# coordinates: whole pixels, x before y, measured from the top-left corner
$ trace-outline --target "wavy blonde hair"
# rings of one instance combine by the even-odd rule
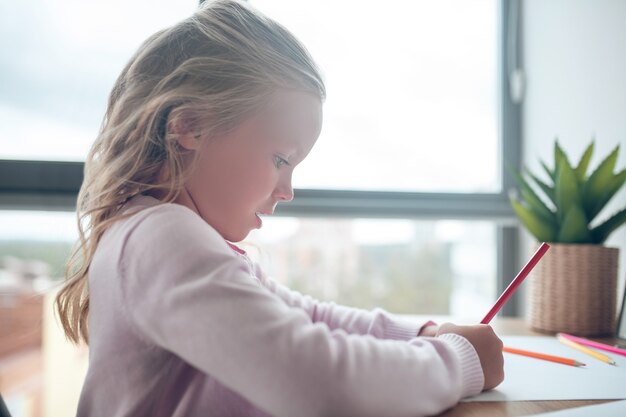
[[[85,162],[85,177],[78,196],[77,207],[79,239],[66,266],[66,280],[55,301],[56,309],[67,338],[75,343],[88,342],[88,321],[89,305],[88,272],[97,246],[103,234],[111,224],[123,217],[120,208],[132,197],[139,194],[157,192],[168,202],[176,198],[185,180],[183,149],[178,146],[177,135],[186,132],[202,132],[203,137],[229,130],[262,106],[266,96],[280,88],[309,92],[325,99],[325,87],[316,65],[304,46],[282,26],[244,3],[233,0],[219,0],[203,3],[192,16],[171,27],[161,30],[146,40],[127,64],[114,84],[100,130]]]

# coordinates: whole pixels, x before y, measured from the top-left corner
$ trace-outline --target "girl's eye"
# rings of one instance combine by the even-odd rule
[[[281,157],[277,155],[274,156],[274,161],[277,169],[284,165],[290,165],[288,161],[284,158]]]

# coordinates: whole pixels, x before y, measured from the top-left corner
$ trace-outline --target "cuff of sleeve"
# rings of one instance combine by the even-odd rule
[[[424,326],[417,323],[404,322],[400,321],[391,321],[385,326],[384,335],[384,339],[401,340],[407,341],[417,336],[420,330]]]
[[[468,340],[458,334],[447,333],[437,337],[450,345],[458,356],[460,365],[461,377],[461,398],[465,397],[475,395],[481,392],[484,386],[484,376],[479,358],[474,348]]]

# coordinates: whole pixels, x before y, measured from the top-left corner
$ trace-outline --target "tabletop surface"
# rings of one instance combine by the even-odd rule
[[[458,404],[453,408],[439,415],[441,417],[503,417],[524,416],[588,405],[605,403],[607,400],[567,400],[565,401],[522,401],[500,402],[463,402]],[[513,318],[497,317],[491,323],[496,333],[503,336],[516,335],[527,335],[544,336],[549,335],[531,330],[524,320],[520,318]],[[464,319],[457,320],[447,316],[428,317],[438,323],[449,321],[459,324],[475,323],[476,321]],[[596,339],[596,340],[614,344],[615,339]],[[423,319],[423,316],[414,316]]]

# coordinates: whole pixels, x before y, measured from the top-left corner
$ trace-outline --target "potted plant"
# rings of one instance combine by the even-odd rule
[[[610,248],[603,245],[610,234],[626,222],[626,208],[598,222],[598,216],[609,201],[621,188],[626,181],[626,169],[614,174],[619,151],[619,145],[588,175],[588,169],[594,150],[594,140],[588,146],[576,166],[572,166],[557,139],[554,146],[554,169],[549,168],[545,162],[540,161],[547,177],[547,182],[527,169],[525,176],[511,169],[519,187],[520,195],[510,194],[510,202],[515,212],[524,226],[537,240],[551,243],[551,250],[537,266],[530,277],[529,300],[529,324],[534,329],[546,332],[565,332],[583,335],[599,335],[613,333],[615,329],[618,255],[619,248]]]

